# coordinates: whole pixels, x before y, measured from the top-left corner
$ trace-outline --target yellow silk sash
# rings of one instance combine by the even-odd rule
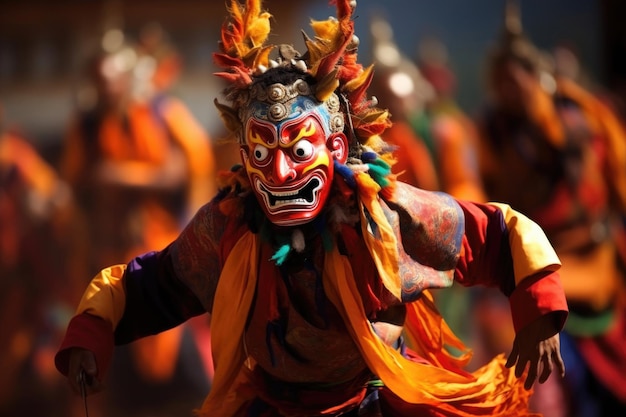
[[[244,335],[245,325],[254,295],[257,281],[259,246],[257,236],[248,230],[234,246],[227,259],[221,273],[215,296],[213,310],[211,314],[211,342],[213,358],[215,366],[213,384],[210,392],[197,414],[204,417],[235,416],[238,410],[249,398],[245,396],[244,390],[238,390],[236,382],[243,366],[251,366],[247,361],[244,345]]]

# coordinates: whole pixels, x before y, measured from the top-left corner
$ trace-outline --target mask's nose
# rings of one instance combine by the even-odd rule
[[[281,149],[277,149],[275,154],[273,171],[272,176],[275,184],[282,184],[286,182],[296,180],[296,172],[292,165],[291,159]]]

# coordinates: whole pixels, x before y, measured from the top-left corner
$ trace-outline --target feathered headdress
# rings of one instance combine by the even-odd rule
[[[307,51],[302,54],[289,45],[266,45],[270,30],[270,13],[261,9],[261,0],[246,0],[245,6],[236,0],[230,0],[230,19],[222,27],[219,53],[214,54],[215,63],[224,70],[215,74],[228,82],[223,94],[231,103],[230,107],[215,100],[225,125],[241,144],[245,143],[244,124],[251,115],[277,122],[289,116],[292,103],[296,103],[300,96],[324,106],[328,115],[327,133],[343,132],[348,139],[350,148],[346,164],[334,163],[335,173],[346,182],[336,181],[340,188],[348,185],[335,198],[341,201],[341,195],[349,195],[355,191],[380,230],[389,231],[387,238],[394,239],[381,210],[376,209],[379,195],[390,199],[394,197],[396,179],[390,170],[394,162],[393,149],[380,136],[391,124],[389,111],[377,107],[377,99],[367,97],[367,90],[372,81],[373,65],[365,68],[357,62],[358,39],[355,35],[352,17],[357,1],[334,0],[337,17],[321,21],[311,20],[314,37],[303,35]],[[329,204],[330,222],[337,225],[337,219],[351,218],[344,211],[343,202]],[[273,59],[269,56],[277,49],[277,57]]]
[[[243,4],[236,0],[231,0],[229,10],[231,19],[224,23],[221,31],[220,52],[214,54],[215,63],[223,70],[215,74],[228,82],[224,94],[233,106],[222,104],[216,98],[215,103],[228,130],[242,142],[242,110],[252,101],[251,92],[254,81],[275,68],[281,67],[301,72],[313,86],[312,95],[321,102],[326,102],[335,94],[340,100],[345,120],[348,138],[351,142],[351,148],[375,150],[379,155],[389,151],[379,136],[390,124],[389,113],[385,110],[377,108],[377,100],[368,98],[366,94],[372,78],[372,66],[364,68],[357,61],[358,38],[354,34],[353,12],[357,1],[334,0],[338,17],[320,21],[312,20],[311,24],[314,34],[313,38],[303,34],[307,52],[302,54],[289,45],[270,45],[266,43],[271,30],[270,23],[271,14],[261,9],[261,0],[248,0]],[[278,57],[274,59],[269,58],[276,47],[278,51]]]

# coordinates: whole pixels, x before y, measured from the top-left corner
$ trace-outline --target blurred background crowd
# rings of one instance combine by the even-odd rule
[[[212,62],[226,14],[224,1],[192,0],[0,0],[0,389],[0,416],[84,416],[85,408],[53,366],[53,358],[67,324],[90,278],[105,266],[127,262],[132,256],[168,245],[199,207],[216,193],[215,174],[239,162],[237,147],[229,143],[212,101],[223,89]],[[626,231],[626,3],[616,0],[440,0],[358,0],[356,24],[361,64],[376,66],[371,92],[392,114],[394,124],[384,137],[398,148],[396,169],[402,181],[476,202],[497,201],[509,204],[541,224],[563,262],[562,276],[571,313],[561,341],[568,374],[563,381],[553,378],[535,389],[531,406],[548,417],[617,416],[626,411]],[[212,384],[209,319],[203,315],[172,330],[119,348],[108,376],[106,391],[89,399],[89,416],[191,416]],[[436,293],[439,307],[453,329],[474,349],[473,368],[510,349],[514,335],[507,300],[498,289],[452,289]],[[335,14],[327,0],[292,1],[266,0],[265,5],[275,18],[271,43],[291,43],[300,50],[310,21]]]

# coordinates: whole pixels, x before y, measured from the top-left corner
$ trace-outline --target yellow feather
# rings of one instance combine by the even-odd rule
[[[359,114],[359,124],[364,124],[362,123],[368,124],[376,122],[381,122],[389,118],[389,111],[376,108],[363,114]]]
[[[315,94],[316,98],[320,101],[326,101],[337,88],[339,85],[339,81],[336,76],[338,71],[337,68],[330,73],[326,75],[323,79],[319,81],[317,85]]]
[[[258,0],[248,0],[246,5],[242,5],[236,0],[232,0],[228,9],[231,15],[232,26],[235,30],[232,39],[232,45],[227,52],[231,56],[242,58],[246,64],[255,63],[257,60],[255,48],[261,48],[271,32],[270,18],[273,16],[267,12],[261,12],[261,2]]]
[[[262,48],[258,49],[252,67],[255,68],[261,65],[268,67],[269,63],[269,56],[274,47],[273,45],[269,45],[271,46],[266,46]]]
[[[382,148],[383,148],[388,145],[387,144],[380,136],[381,135],[373,135],[366,139],[366,140],[364,144],[366,146],[378,153],[380,152]],[[380,155],[383,159],[384,160],[389,163],[389,158],[385,158],[384,155]]]
[[[243,10],[237,0],[232,0],[231,2],[231,6],[229,10],[233,18],[233,20],[241,22],[242,20],[242,16]]]
[[[315,33],[317,37],[324,39],[332,39],[336,37],[339,31],[339,22],[335,19],[329,19],[324,21],[311,20],[311,26]]]
[[[274,46],[270,46],[262,47],[261,46],[250,49],[246,55],[241,58],[247,68],[256,68],[260,64],[267,66],[269,54]]]
[[[264,12],[257,17],[251,20],[249,25],[247,26],[246,30],[252,44],[252,47],[256,47],[262,45],[266,40],[270,32],[271,28],[270,22],[271,14],[266,12]]]
[[[373,69],[373,65],[371,65],[364,69],[359,75],[359,76],[347,82],[344,87],[344,90],[348,92],[352,92],[362,85],[366,81]]]
[[[253,25],[253,19],[260,14],[261,6],[261,0],[247,0],[246,11],[247,9],[245,20],[245,26],[248,27]]]
[[[321,59],[335,51],[341,42],[341,35],[339,23],[336,19],[330,19],[323,21],[311,20],[311,26],[315,34],[315,40],[308,39],[304,41],[306,45],[309,53],[309,65],[311,73],[315,75]]]
[[[307,49],[309,53],[309,64],[311,67],[311,73],[315,74],[319,62],[327,53],[328,48],[324,44],[323,42],[319,41],[315,41],[307,40],[305,42]]]

